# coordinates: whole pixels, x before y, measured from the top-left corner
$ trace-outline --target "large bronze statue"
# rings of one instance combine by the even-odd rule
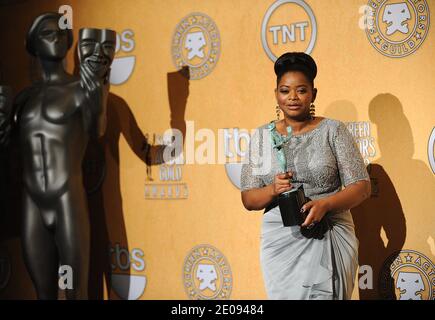
[[[69,266],[72,270],[73,288],[65,290],[66,299],[87,299],[89,263],[90,230],[88,209],[82,176],[82,162],[90,135],[102,135],[105,127],[105,104],[109,86],[109,73],[115,50],[116,34],[112,30],[84,29],[80,30],[78,47],[80,66],[80,76],[76,77],[66,72],[63,61],[73,42],[71,29],[61,30],[58,23],[60,15],[56,13],[45,13],[35,19],[28,32],[26,42],[27,51],[40,62],[42,73],[42,80],[21,92],[16,100],[15,122],[18,128],[23,167],[23,196],[24,208],[22,236],[23,240],[24,258],[39,299],[56,299],[58,291],[59,266]]]

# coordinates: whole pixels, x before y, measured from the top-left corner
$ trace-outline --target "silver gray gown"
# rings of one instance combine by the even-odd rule
[[[268,299],[351,299],[358,262],[358,241],[355,235],[353,220],[349,210],[330,213],[332,229],[327,231],[322,240],[305,238],[301,233],[300,226],[284,227],[278,206],[263,215],[260,258]],[[287,162],[293,169],[300,184],[293,184],[296,188],[302,183],[306,196],[313,200],[323,198],[338,192],[344,187],[360,180],[370,181],[364,162],[353,138],[343,123],[339,121],[325,118],[318,125],[315,129],[306,133],[294,136],[283,145]],[[256,129],[251,138],[247,160],[242,166],[241,185],[242,191],[266,186],[272,183],[275,175],[281,172],[276,151],[271,146],[270,132],[267,124]]]

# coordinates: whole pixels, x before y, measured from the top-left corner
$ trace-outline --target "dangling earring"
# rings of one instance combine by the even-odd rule
[[[311,119],[314,119],[315,113],[315,105],[312,103],[310,106],[310,115]]]
[[[276,107],[276,112],[277,120],[281,119],[280,118],[280,109],[278,105]]]

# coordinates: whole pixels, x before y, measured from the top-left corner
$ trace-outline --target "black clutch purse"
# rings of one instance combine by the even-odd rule
[[[330,225],[328,215],[329,213],[326,214],[321,221],[315,224],[311,228],[301,226],[305,220],[309,212],[301,213],[300,211],[303,205],[312,200],[304,195],[304,191],[302,186],[297,189],[286,192],[278,196],[278,203],[284,227],[300,225],[302,235],[308,238],[322,239],[327,230],[330,229]]]

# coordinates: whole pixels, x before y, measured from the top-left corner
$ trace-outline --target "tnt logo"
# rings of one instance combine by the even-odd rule
[[[286,25],[271,26],[269,29],[273,36],[273,44],[276,45],[280,43],[280,42],[284,44],[292,42],[294,43],[298,40],[305,41],[306,35],[306,29],[309,25],[307,21],[299,23],[293,23],[288,26]]]
[[[278,0],[268,9],[263,19],[262,26],[262,44],[265,51],[269,58],[274,61],[282,54],[286,52],[293,51],[306,52],[308,55],[313,50],[316,39],[317,29],[316,20],[312,9],[302,0]]]

